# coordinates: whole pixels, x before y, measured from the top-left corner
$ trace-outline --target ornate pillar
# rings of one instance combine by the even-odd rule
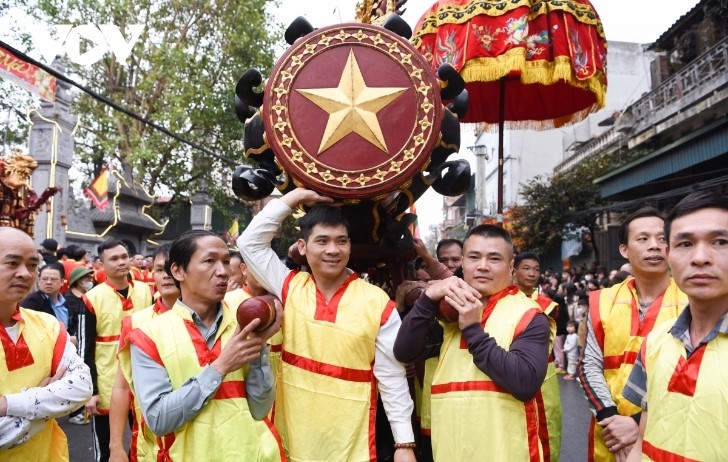
[[[196,230],[196,229],[211,230],[212,226],[212,206],[213,201],[207,193],[205,181],[201,181],[199,188],[191,197],[191,212],[190,221],[191,229]]]
[[[58,81],[56,99],[55,103],[43,101],[39,108],[30,112],[31,127],[29,139],[29,153],[39,164],[32,177],[32,188],[39,194],[49,186],[56,186],[63,189],[47,202],[46,211],[40,211],[36,217],[34,238],[37,245],[47,238],[55,238],[62,247],[65,243],[65,228],[62,223],[62,217],[68,216],[69,198],[69,182],[68,173],[72,164],[75,143],[73,137],[77,124],[77,117],[69,113],[71,98],[68,92],[70,85],[64,82]],[[61,72],[65,72],[65,66],[57,57],[51,66]]]

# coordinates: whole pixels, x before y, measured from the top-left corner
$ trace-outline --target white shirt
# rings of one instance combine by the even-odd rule
[[[574,357],[578,356],[578,333],[572,333],[567,335],[563,349],[569,357]]]
[[[76,348],[68,337],[58,369],[67,368],[60,379],[44,387],[33,387],[23,388],[21,392],[12,394],[4,395],[7,401],[7,415],[0,417],[0,449],[10,449],[26,442],[33,436],[43,429],[46,420],[67,415],[80,407],[88,401],[92,394],[92,384],[89,369],[76,352]],[[13,341],[17,343],[18,331],[18,324],[5,329]]]
[[[415,442],[411,421],[414,406],[410,394],[403,365],[394,358],[393,347],[401,322],[399,317],[394,311],[379,331],[375,341],[375,357],[373,371],[378,383],[378,388],[392,431],[396,443]],[[251,222],[237,241],[237,245],[249,270],[257,281],[270,292],[281,298],[283,284],[290,270],[283,264],[269,245],[283,220],[292,213],[292,209],[280,200],[272,200]]]

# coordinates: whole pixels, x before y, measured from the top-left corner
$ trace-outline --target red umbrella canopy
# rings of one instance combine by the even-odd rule
[[[452,0],[438,0],[422,17],[415,28],[412,43],[436,68],[443,63],[450,63],[465,79],[471,103],[462,122],[483,122],[493,125],[504,119],[508,129],[524,128],[541,129],[555,128],[581,120],[604,105],[606,93],[606,40],[599,16],[588,0],[488,0],[484,1]],[[504,115],[499,113],[499,95],[505,93]]]

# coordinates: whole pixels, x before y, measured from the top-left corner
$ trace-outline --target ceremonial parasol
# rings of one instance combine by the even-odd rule
[[[503,214],[503,132],[505,128],[546,130],[577,122],[604,106],[606,94],[606,40],[599,16],[588,0],[439,0],[422,16],[415,28],[411,42],[436,68],[443,63],[450,63],[465,80],[470,102],[469,109],[462,122],[484,123],[484,128],[489,129],[497,125],[499,134],[498,159],[498,217]]]

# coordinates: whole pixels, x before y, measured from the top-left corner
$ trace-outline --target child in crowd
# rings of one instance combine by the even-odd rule
[[[577,371],[579,357],[578,338],[577,332],[578,324],[575,320],[570,320],[567,324],[567,335],[563,349],[567,356],[567,374],[563,378],[566,380],[573,380]]]

